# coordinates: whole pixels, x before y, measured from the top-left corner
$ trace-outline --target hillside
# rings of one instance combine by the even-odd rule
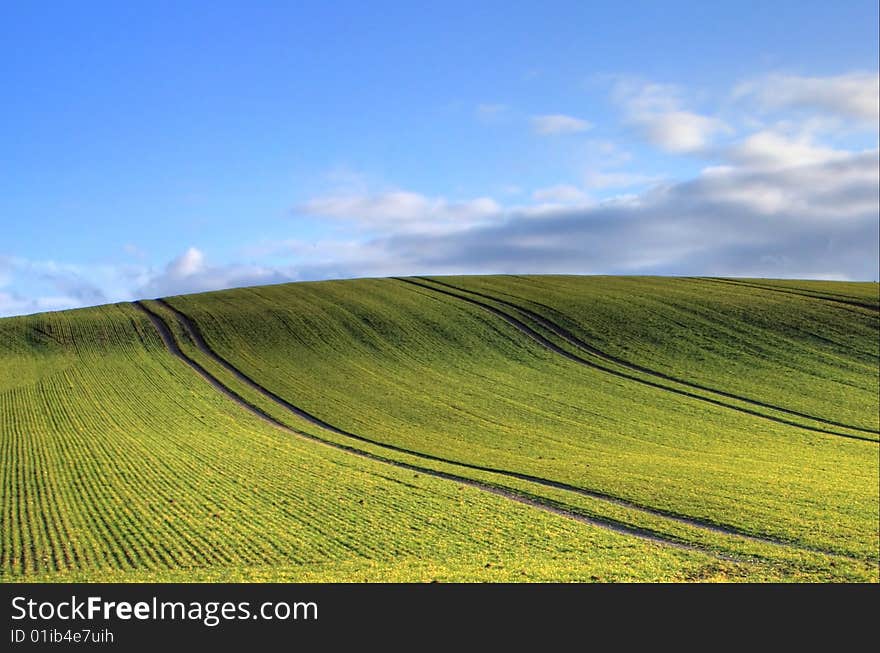
[[[0,580],[867,580],[878,581],[880,393],[880,297],[875,283],[622,277],[494,276],[331,281],[248,288],[0,320],[0,533]]]

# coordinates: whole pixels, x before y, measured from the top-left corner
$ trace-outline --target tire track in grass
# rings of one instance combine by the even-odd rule
[[[533,496],[510,489],[506,489],[465,477],[388,458],[291,428],[248,401],[208,372],[203,366],[183,352],[174,339],[171,331],[161,317],[141,302],[134,303],[143,310],[154,325],[167,349],[196,371],[217,390],[240,406],[276,428],[308,440],[370,460],[388,464],[396,467],[469,486],[507,499],[579,522],[681,549],[699,551],[727,559],[735,559],[710,548],[683,542],[646,529],[642,529],[609,519],[590,517],[560,507],[550,500],[544,501]],[[354,436],[363,441],[404,453],[410,452]],[[460,464],[433,457],[428,459],[451,464]],[[331,426],[334,432],[347,433]],[[775,540],[773,544],[789,545]],[[420,455],[412,452],[413,457]],[[288,402],[282,401],[285,406]]]
[[[805,289],[796,289],[792,287],[777,287],[762,285],[744,280],[729,278],[697,277],[692,277],[696,280],[751,288],[809,298],[814,300],[830,302],[870,311],[876,313],[880,312],[880,307],[860,302],[855,298],[851,298],[845,299],[830,296],[830,293],[813,292]],[[856,314],[865,315],[860,312]]]
[[[440,288],[420,283],[412,279],[395,277],[395,279],[430,292],[442,294],[479,307],[499,317],[544,347],[576,363],[651,387],[740,412],[771,421],[818,433],[878,444],[879,440],[801,424],[784,418],[766,415],[760,412],[694,393],[687,390],[671,387],[604,366],[563,349],[520,320],[489,304]]]
[[[880,434],[878,431],[818,417],[761,401],[685,380],[659,371],[636,364],[603,351],[582,340],[563,327],[542,315],[516,304],[482,292],[461,288],[449,283],[426,277],[413,277],[418,280],[428,282],[497,302],[518,312],[544,327],[577,348],[593,356],[629,369],[696,389],[764,408],[830,425],[876,435]]]
[[[447,459],[389,444],[352,433],[329,424],[294,405],[265,388],[218,354],[208,345],[194,321],[162,298],[155,301],[170,310],[184,327],[185,331],[198,349],[232,373],[240,380],[259,393],[271,399],[294,414],[334,433],[391,451],[431,461],[522,480],[542,486],[574,493],[707,531],[738,537],[757,542],[862,561],[860,557],[748,532],[732,526],[716,524],[645,505],[595,490],[591,490],[527,474]],[[141,301],[134,303],[150,318],[168,349],[194,369],[216,388],[241,406],[277,427],[301,437],[370,459],[468,485],[524,504],[596,526],[682,548],[705,551],[722,557],[726,555],[714,550],[670,538],[658,532],[633,526],[607,518],[589,517],[561,507],[553,502],[507,488],[501,488],[469,478],[388,458],[293,429],[252,404],[224,384],[180,349],[171,330],[161,317]]]

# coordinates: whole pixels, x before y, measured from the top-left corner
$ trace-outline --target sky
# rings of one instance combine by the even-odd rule
[[[698,275],[873,280],[878,279],[878,194],[878,3],[857,1],[569,2],[62,2],[5,2],[0,15],[0,317],[230,287],[301,280],[418,274],[545,273]]]

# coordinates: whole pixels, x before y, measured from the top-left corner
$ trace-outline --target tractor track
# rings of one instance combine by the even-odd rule
[[[421,283],[410,278],[393,277],[398,281],[409,284],[430,292],[442,294],[480,307],[507,322],[536,342],[546,348],[576,363],[651,387],[764,419],[810,431],[849,439],[878,444],[878,440],[860,436],[802,424],[784,418],[772,416],[747,408],[730,404],[720,400],[707,397],[685,390],[671,387],[650,380],[637,377],[622,371],[609,368],[570,352],[560,347],[520,320],[489,304],[440,288]]]
[[[426,460],[508,477],[597,499],[699,529],[767,544],[862,561],[861,557],[809,546],[768,536],[757,535],[728,526],[711,523],[644,505],[611,495],[521,473],[447,459],[407,449],[375,440],[335,427],[289,402],[261,385],[214,351],[206,341],[193,320],[163,299],[154,300],[172,312],[184,329],[196,348],[229,371],[238,379],[256,391],[297,416],[336,434],[388,450]],[[274,426],[299,437],[368,459],[471,486],[514,501],[585,523],[679,548],[702,551],[727,559],[738,559],[708,547],[688,543],[653,530],[633,526],[611,519],[587,516],[563,507],[559,503],[522,492],[450,473],[423,467],[371,453],[353,446],[343,444],[292,428],[248,401],[215,377],[199,363],[182,351],[169,327],[161,316],[139,300],[133,304],[150,319],[168,350],[196,371],[217,390],[253,414]]]
[[[458,287],[448,283],[427,277],[415,277],[413,278],[446,287],[456,291],[478,296],[506,306],[524,315],[579,349],[589,354],[626,368],[688,387],[756,406],[825,424],[871,434],[878,435],[877,431],[811,415],[696,383],[636,364],[603,351],[585,342],[563,327],[540,314],[513,303],[488,294]]]
[[[702,277],[690,277],[693,279],[700,281],[725,284],[735,286],[741,286],[773,292],[786,294],[809,298],[819,301],[830,302],[869,311],[876,313],[880,312],[880,307],[860,302],[856,298],[852,298],[839,295],[835,297],[830,296],[826,294],[815,294],[805,289],[799,289],[792,287],[777,287],[761,285],[743,280],[730,278]],[[864,316],[864,313],[858,312]]]
[[[253,404],[215,377],[199,363],[182,351],[171,330],[162,317],[140,301],[135,301],[134,305],[145,313],[156,329],[166,348],[193,369],[218,391],[238,405],[274,427],[301,438],[370,460],[454,482],[488,492],[528,506],[584,523],[681,549],[703,551],[723,558],[736,560],[735,556],[727,556],[707,547],[701,547],[661,535],[649,530],[630,526],[619,522],[586,516],[563,508],[549,500],[544,501],[527,494],[481,482],[473,479],[392,459],[329,440],[292,428]],[[431,456],[431,460],[442,460]],[[344,432],[331,427],[336,432]],[[389,447],[397,451],[406,451]],[[301,411],[295,414],[302,416]]]

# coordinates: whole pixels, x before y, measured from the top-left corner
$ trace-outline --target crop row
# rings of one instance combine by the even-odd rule
[[[880,410],[877,373],[880,318],[875,310],[852,308],[800,296],[782,294],[743,284],[681,279],[580,278],[547,276],[543,277],[451,277],[440,280],[463,289],[485,293],[541,313],[609,354],[690,380],[738,394],[755,397],[782,406],[877,432]]]
[[[66,330],[69,350],[34,359],[43,367],[61,362],[57,371],[0,391],[0,509],[0,575],[4,580],[69,577],[79,573],[95,580],[116,574],[172,573],[189,569],[199,573],[240,573],[249,568],[322,568],[333,562],[350,565],[355,561],[385,565],[395,560],[429,560],[440,570],[459,567],[464,560],[481,562],[467,573],[478,576],[486,561],[515,566],[522,559],[557,570],[556,575],[601,573],[610,578],[680,578],[725,568],[734,574],[745,574],[742,565],[720,563],[712,556],[662,547],[539,512],[472,489],[372,463],[286,436],[242,412],[159,348],[150,332],[76,325]],[[91,349],[88,339],[93,333],[118,334]],[[569,569],[573,552],[586,552],[575,569]],[[140,318],[123,310],[125,323]],[[644,560],[633,565],[618,565],[618,560]]]
[[[170,299],[173,304],[195,319],[214,349],[276,393],[337,426],[392,445],[470,464],[485,465],[531,474],[707,521],[814,546],[869,556],[877,556],[876,443],[846,442],[683,400],[576,367],[536,346],[504,323],[449,298],[433,297],[390,280],[331,284],[299,284]]]

